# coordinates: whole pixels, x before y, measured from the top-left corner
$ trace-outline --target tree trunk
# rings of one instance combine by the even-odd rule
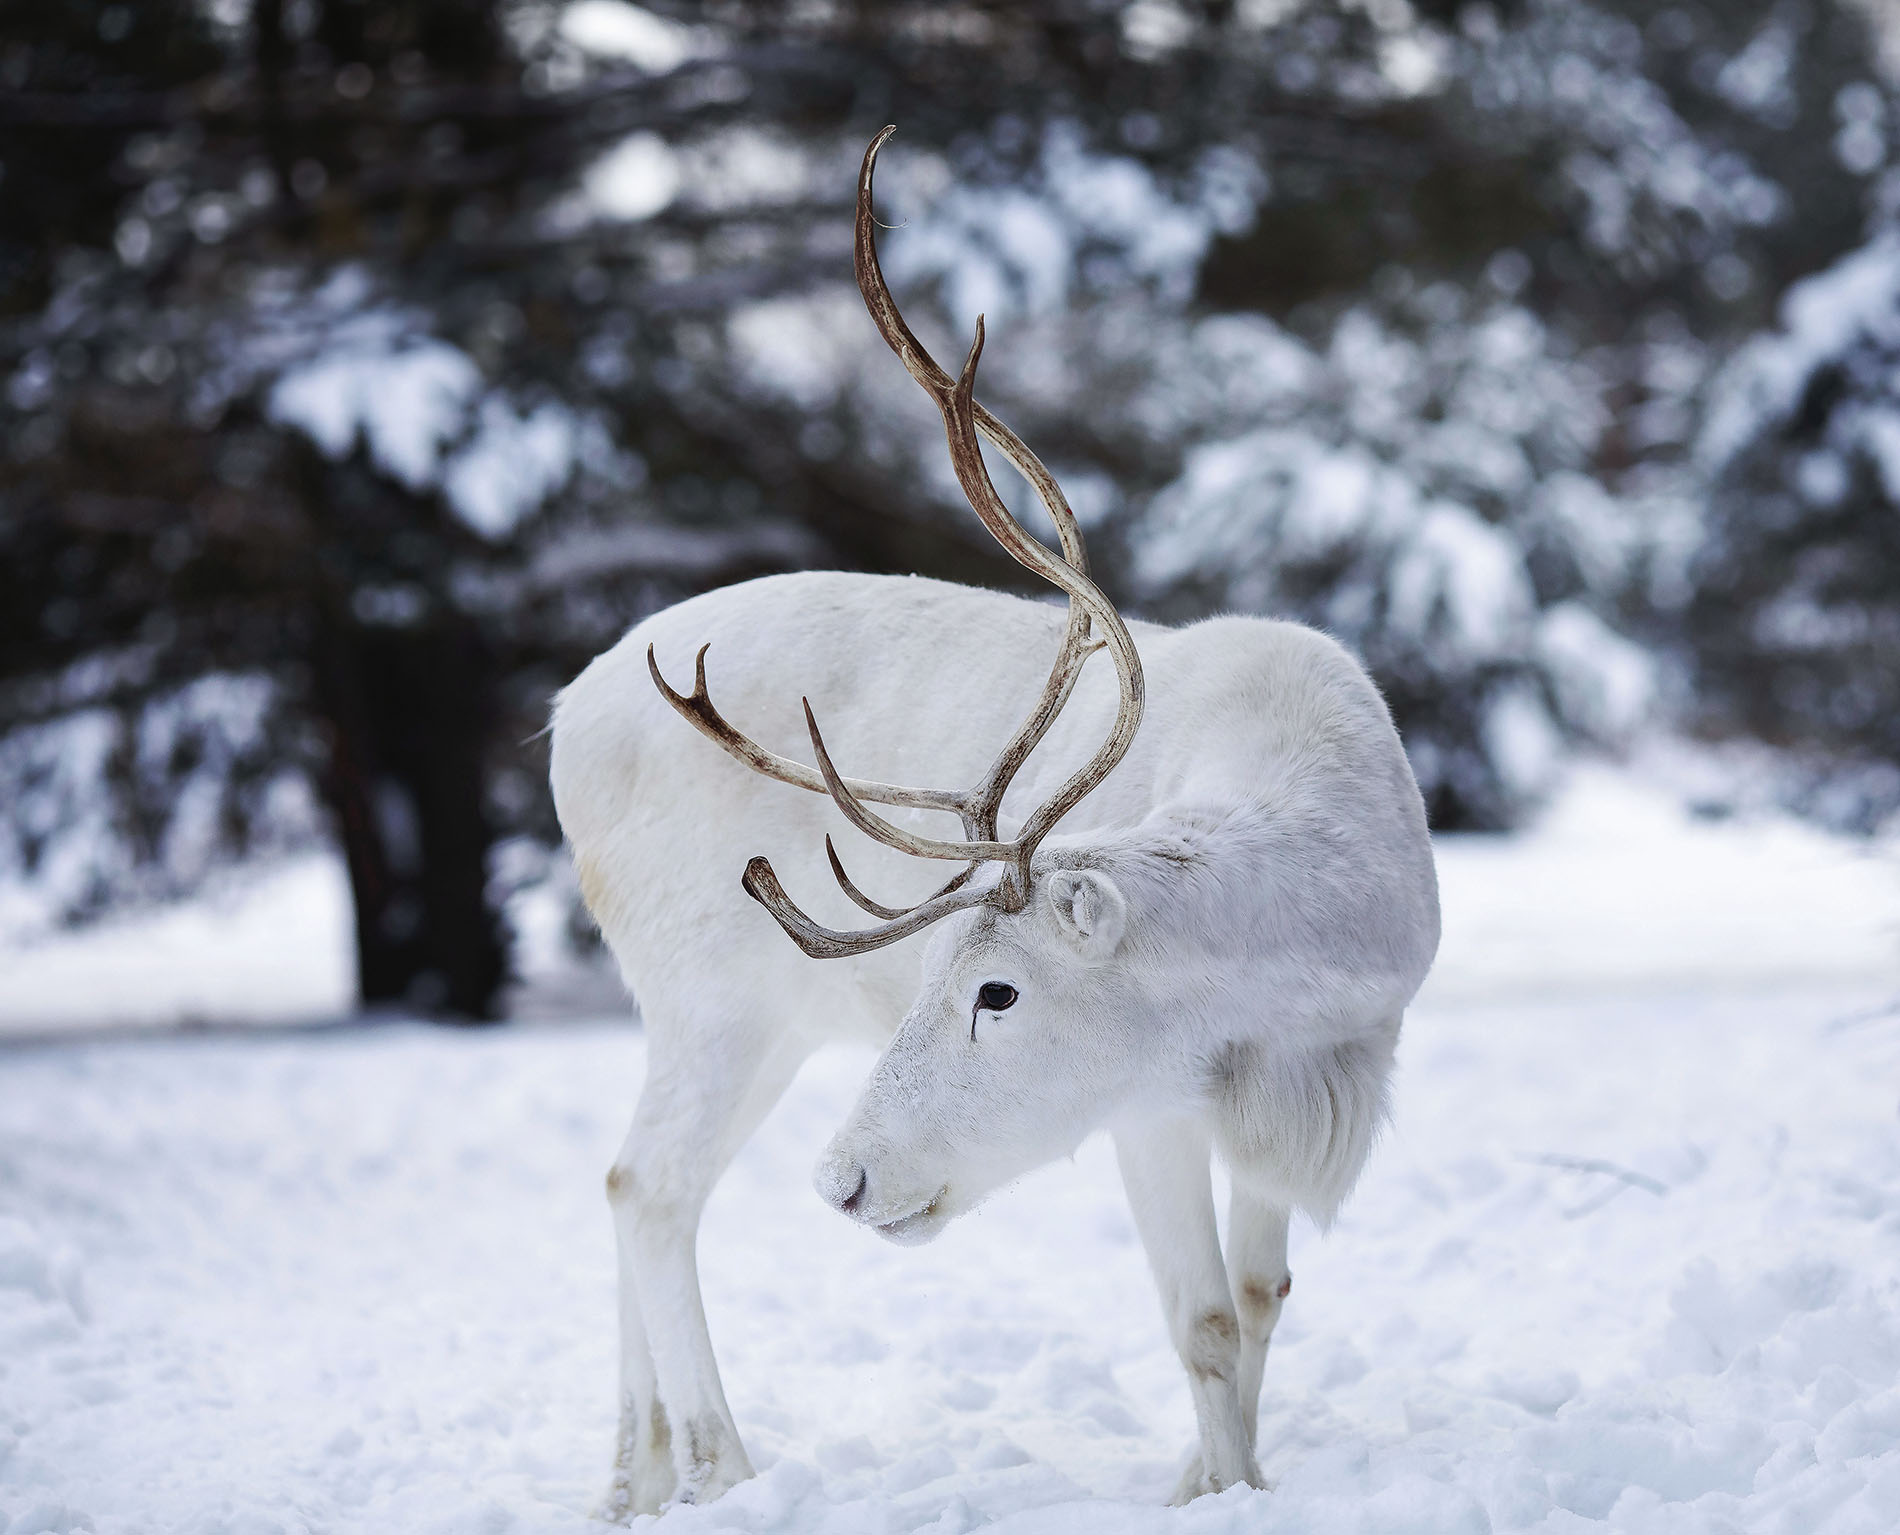
[[[494,714],[492,660],[474,624],[456,615],[439,613],[416,625],[365,625],[332,617],[316,644],[316,705],[330,736],[323,790],[337,821],[353,891],[360,1000],[367,1007],[399,1007],[469,1020],[492,1019],[507,966],[500,924],[487,899],[487,854],[494,838],[484,807],[484,754]]]

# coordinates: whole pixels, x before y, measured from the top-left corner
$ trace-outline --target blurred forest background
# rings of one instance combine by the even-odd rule
[[[1506,828],[1537,804],[1567,750],[1618,747],[1653,725],[1773,747],[1772,793],[1831,826],[1871,831],[1900,805],[1900,15],[1884,0],[974,0],[964,3],[531,0],[0,0],[0,928],[23,934],[191,890],[232,864],[327,843],[348,861],[363,1001],[487,1017],[509,968],[501,904],[555,856],[540,730],[551,693],[643,614],[714,584],[807,565],[912,572],[1021,588],[956,491],[933,410],[877,340],[850,282],[849,214],[858,157],[879,125],[900,124],[880,179],[886,273],[928,344],[953,355],[986,312],[985,396],[1063,479],[1110,590],[1130,611],[1174,621],[1225,608],[1302,616],[1354,645],[1391,699],[1437,827]]]

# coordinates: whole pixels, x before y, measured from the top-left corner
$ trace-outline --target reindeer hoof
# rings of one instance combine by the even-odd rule
[[[697,1469],[700,1473],[684,1481],[672,1503],[676,1505],[698,1505],[713,1502],[739,1483],[750,1479],[753,1474],[749,1468],[742,1469],[735,1474],[724,1467],[716,1465]]]
[[[1214,1477],[1206,1471],[1201,1453],[1197,1448],[1190,1452],[1170,1502],[1170,1506],[1181,1507],[1202,1496],[1221,1492],[1234,1485],[1245,1485],[1268,1491],[1269,1485],[1258,1469],[1251,1454],[1247,1458],[1247,1465],[1242,1477],[1230,1481]]]
[[[718,1419],[707,1417],[686,1424],[684,1431],[685,1466],[674,1501],[679,1504],[703,1504],[712,1502],[736,1485],[754,1475],[750,1462],[733,1431]]]
[[[651,1506],[643,1506],[637,1490],[629,1479],[617,1475],[607,1491],[589,1512],[590,1519],[598,1522],[624,1526],[630,1524],[633,1518],[641,1514],[658,1514],[660,1505],[657,1500],[651,1500]]]
[[[1196,1498],[1219,1489],[1213,1486],[1206,1474],[1200,1453],[1197,1449],[1190,1455],[1169,1501],[1170,1506],[1183,1507]]]

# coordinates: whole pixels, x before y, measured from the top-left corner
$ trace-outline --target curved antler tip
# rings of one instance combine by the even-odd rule
[[[647,650],[647,658],[650,676],[658,689],[671,700],[679,697],[666,681],[657,663],[656,653],[654,644],[650,643]]]
[[[761,855],[748,860],[742,877],[741,884],[746,893],[763,904],[770,905],[769,896],[782,894],[782,888],[768,859]]]
[[[851,887],[831,835],[827,833],[824,839],[827,857],[834,874],[841,884],[849,891]]]
[[[887,124],[874,137],[868,145],[865,154],[860,178],[868,182],[879,152],[883,146],[897,131],[896,124]]]
[[[741,884],[746,893],[761,904],[799,948],[811,959],[839,957],[853,951],[841,945],[839,937],[817,927],[786,896],[768,860],[761,855],[748,860]]]
[[[951,411],[969,411],[974,409],[973,391],[976,369],[985,344],[984,320],[979,315],[975,328],[973,340],[960,374],[953,387]],[[974,443],[974,419],[970,423],[971,442]],[[955,451],[953,446],[953,463]]]

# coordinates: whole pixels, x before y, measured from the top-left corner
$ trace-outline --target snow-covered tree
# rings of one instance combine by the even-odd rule
[[[1837,824],[1867,829],[1900,807],[1900,237],[1887,230],[1825,272],[1796,285],[1785,299],[1780,327],[1744,348],[1718,382],[1700,446],[1709,487],[1708,532],[1691,572],[1686,617],[1701,716],[1714,730],[1744,731],[1795,749],[1791,786],[1804,807]]]

